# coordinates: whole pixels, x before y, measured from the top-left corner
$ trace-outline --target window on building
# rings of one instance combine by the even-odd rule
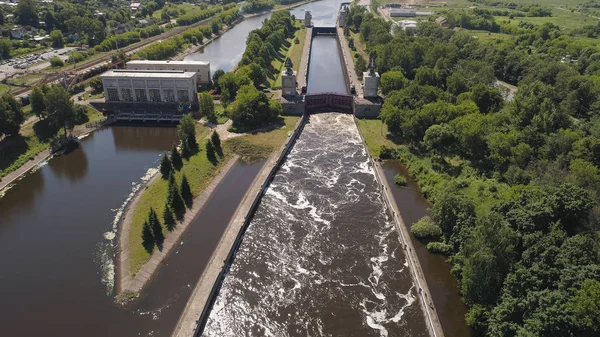
[[[180,102],[185,102],[189,101],[189,97],[188,92],[187,90],[178,90],[177,92],[178,98]]]
[[[108,101],[119,101],[119,99],[118,90],[115,88],[109,88],[107,89]]]
[[[158,89],[149,89],[149,94],[151,103],[152,102],[159,102],[161,101],[160,90]]]
[[[121,96],[123,101],[133,101],[133,98],[131,89],[127,88],[122,88],[121,91]]]
[[[146,90],[144,89],[135,89],[136,99],[137,102],[147,102],[148,100],[146,94]]]
[[[167,102],[175,102],[175,100],[174,91],[171,89],[164,89],[163,92],[164,96],[164,100]]]

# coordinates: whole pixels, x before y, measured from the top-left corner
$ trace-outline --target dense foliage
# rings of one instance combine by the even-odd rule
[[[376,58],[377,69],[382,75],[382,90],[386,97],[380,116],[396,139],[400,139],[407,145],[381,152],[404,160],[433,206],[432,219],[442,232],[441,242],[428,244],[429,249],[449,256],[464,299],[469,308],[467,323],[481,336],[598,336],[600,260],[600,169],[600,105],[598,84],[600,80],[600,46],[579,38],[596,27],[573,31],[562,30],[553,24],[505,26],[483,12],[463,11],[473,25],[488,30],[499,29],[514,36],[505,40],[474,39],[469,33],[443,29],[431,22],[419,23],[417,38],[400,32],[392,37],[389,24],[354,6],[348,16],[348,25],[360,34],[362,41]],[[513,100],[505,100],[496,79],[519,86]],[[466,25],[460,19],[450,18],[454,25]]]
[[[21,105],[13,96],[7,94],[0,97],[0,138],[4,135],[14,135],[18,134],[21,125],[24,121],[24,117]]]

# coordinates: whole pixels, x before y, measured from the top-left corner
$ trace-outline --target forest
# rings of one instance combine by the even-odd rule
[[[381,93],[385,98],[380,117],[390,131],[388,136],[397,146],[380,148],[380,158],[401,159],[432,205],[432,221],[423,221],[419,227],[431,226],[428,250],[446,255],[460,286],[460,292],[469,310],[465,320],[479,336],[600,336],[600,330],[600,171],[600,46],[586,37],[599,29],[600,25],[570,31],[552,24],[534,25],[497,23],[487,12],[465,11],[448,12],[454,29],[443,29],[431,21],[418,23],[417,37],[398,30],[392,36],[390,24],[355,5],[347,17],[346,27],[360,35],[361,42],[375,59],[377,71],[381,74]],[[504,39],[476,38],[460,28],[496,30],[512,35]],[[517,86],[516,93],[508,94],[504,87]]]

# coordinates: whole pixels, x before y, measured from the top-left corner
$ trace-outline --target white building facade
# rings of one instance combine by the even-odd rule
[[[195,61],[174,61],[166,60],[168,61],[152,60],[133,60],[126,63],[126,68],[133,70],[178,70],[186,72],[192,72],[196,73],[196,80],[197,84],[207,84],[211,81],[210,64],[209,62]]]
[[[197,104],[197,93],[196,72],[172,71],[125,70],[111,70],[101,75],[104,91],[105,99],[107,103],[152,103],[157,104],[164,103],[168,104],[185,103]]]

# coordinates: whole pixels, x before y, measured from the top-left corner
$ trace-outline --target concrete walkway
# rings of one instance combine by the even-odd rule
[[[305,43],[303,49],[298,72],[297,77],[298,86],[297,89],[299,93],[303,86],[307,86],[307,82],[308,66],[310,54],[312,35],[312,27],[308,27],[306,31]]]
[[[363,96],[363,89],[361,84],[355,71],[354,61],[352,55],[352,53],[350,49],[346,38],[343,32],[343,28],[337,26],[338,34],[340,40],[340,44],[342,47],[342,56],[345,63],[347,71],[347,75],[350,80],[350,84],[355,86],[356,92],[356,96],[361,97]]]
[[[119,294],[125,292],[140,292],[143,287],[152,277],[160,265],[172,250],[179,242],[181,237],[192,222],[198,213],[204,206],[216,188],[233,166],[239,157],[235,154],[221,169],[199,196],[194,199],[192,208],[187,211],[182,222],[178,223],[174,231],[168,234],[163,244],[163,250],[155,249],[149,261],[145,263],[141,269],[134,276],[130,272],[129,249],[129,241],[133,211],[136,207],[142,194],[143,188],[141,188],[139,193],[128,207],[121,223],[121,227],[119,231],[119,255],[117,273],[117,291]],[[158,172],[152,179],[150,183],[156,179],[160,179]]]

